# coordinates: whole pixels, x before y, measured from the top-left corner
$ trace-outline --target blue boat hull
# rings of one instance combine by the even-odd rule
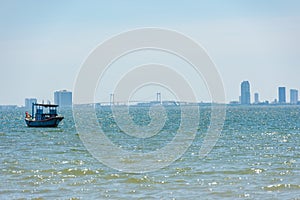
[[[62,121],[64,117],[52,117],[44,120],[40,120],[38,121],[29,119],[25,119],[25,121],[28,127],[57,127],[60,122],[61,121]]]

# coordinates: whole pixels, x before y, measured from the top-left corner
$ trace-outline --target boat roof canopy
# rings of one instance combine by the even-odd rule
[[[41,104],[35,103],[34,106],[38,106],[49,107],[58,107],[58,105],[54,104]]]

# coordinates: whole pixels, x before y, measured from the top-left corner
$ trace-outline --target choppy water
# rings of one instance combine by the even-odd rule
[[[142,174],[131,174],[117,171],[104,165],[91,156],[82,143],[75,129],[71,111],[65,110],[60,111],[66,117],[58,128],[26,128],[24,120],[24,110],[20,109],[11,112],[5,111],[0,111],[0,199],[19,199],[26,198],[57,199],[216,199],[300,199],[300,107],[249,107],[227,107],[227,116],[222,134],[215,147],[206,158],[200,160],[197,154],[205,132],[209,124],[209,108],[201,108],[201,118],[197,135],[191,147],[181,158],[169,166],[154,172]],[[98,118],[112,141],[128,150],[137,151],[145,147],[140,145],[140,140],[130,140],[127,135],[122,133],[112,119],[111,113],[107,110],[98,110]],[[178,115],[178,109],[168,110],[168,120],[163,130],[159,140],[147,141],[153,143],[147,151],[159,148],[172,138],[180,122]],[[131,113],[136,123],[145,124],[149,123],[149,117],[144,109],[136,109]]]

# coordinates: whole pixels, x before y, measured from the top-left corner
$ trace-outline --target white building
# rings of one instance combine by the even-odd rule
[[[298,102],[298,90],[294,89],[291,89],[290,92],[290,104],[297,104]]]
[[[59,91],[55,91],[54,94],[54,103],[60,106],[61,107],[71,107],[72,105],[72,92],[70,91],[65,90],[61,90]]]
[[[259,104],[259,94],[257,93],[254,94],[254,100],[255,98],[254,103],[255,104]]]
[[[240,103],[243,105],[250,105],[251,101],[250,103],[250,85],[249,81],[243,81],[241,84],[241,96]]]

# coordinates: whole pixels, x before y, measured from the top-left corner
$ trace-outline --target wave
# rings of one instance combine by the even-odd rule
[[[277,184],[275,185],[269,185],[261,188],[264,190],[269,191],[287,190],[285,189],[298,190],[300,189],[300,185],[292,184]]]

